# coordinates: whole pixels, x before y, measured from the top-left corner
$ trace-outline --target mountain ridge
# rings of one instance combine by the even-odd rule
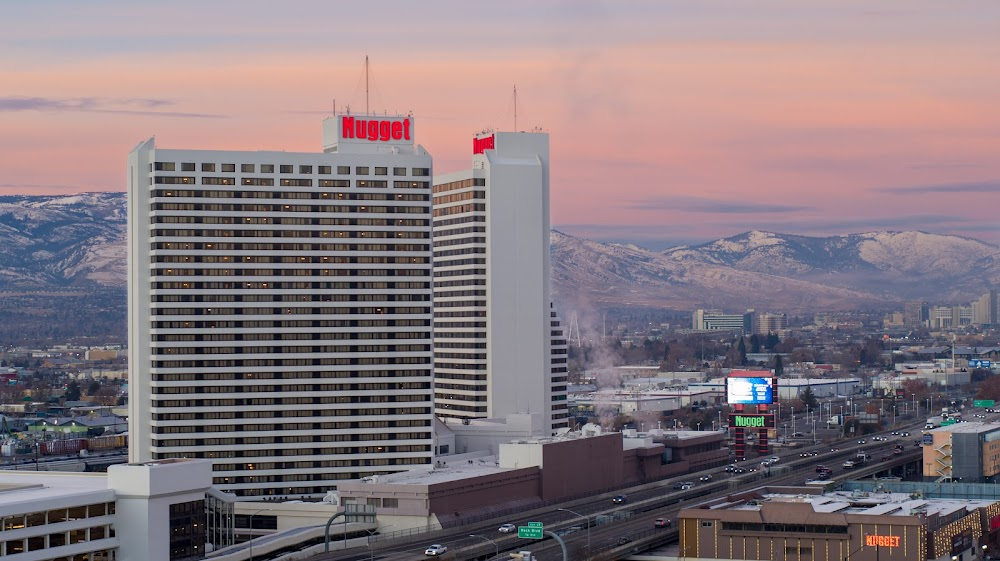
[[[915,230],[870,232],[820,237],[755,230],[701,244],[678,246],[657,252],[634,244],[606,243],[575,237],[555,229],[551,233],[553,294],[558,301],[593,306],[639,306],[685,310],[700,308],[744,309],[750,307],[788,311],[845,310],[892,306],[914,298],[944,303],[969,303],[1000,282],[1000,247],[971,238],[928,233]],[[124,291],[127,279],[126,248],[127,209],[125,193],[114,192],[56,196],[0,195],[0,290],[26,293],[42,291],[75,293],[106,289]]]

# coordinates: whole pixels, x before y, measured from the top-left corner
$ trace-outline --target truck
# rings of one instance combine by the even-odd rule
[[[871,459],[870,455],[865,452],[858,452],[856,456],[855,463],[858,464],[867,462]]]
[[[943,421],[944,420],[942,416],[935,416],[927,419],[925,425],[925,430],[928,430],[940,427]]]

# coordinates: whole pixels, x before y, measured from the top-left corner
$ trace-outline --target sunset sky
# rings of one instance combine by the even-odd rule
[[[653,248],[705,241],[754,229],[809,235],[830,235],[885,229],[957,234],[1000,244],[1000,2],[920,0],[728,0],[431,2],[229,1],[71,1],[5,2],[0,17],[0,195],[124,191],[126,153],[150,135],[164,148],[320,151],[320,121],[333,107],[364,111],[364,56],[372,58],[372,110],[415,114],[416,140],[433,154],[437,173],[469,166],[472,133],[487,127],[509,130],[514,126],[513,86],[518,88],[518,129],[540,126],[551,134],[552,225],[568,233],[604,241],[627,241]]]

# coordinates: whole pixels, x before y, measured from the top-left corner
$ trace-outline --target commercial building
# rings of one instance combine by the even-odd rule
[[[822,489],[795,487],[766,487],[726,496],[684,509],[678,514],[680,549],[679,556],[683,558],[789,561],[916,561],[939,560],[970,561],[981,556],[986,537],[1000,518],[1000,503],[991,500],[939,499],[924,498],[916,494],[852,491],[824,493]]]
[[[228,517],[229,528],[215,526],[210,533],[206,516],[206,496],[211,480],[211,466],[207,461],[167,460],[157,462],[111,466],[106,474],[76,474],[23,471],[0,471],[0,558],[11,561],[93,561],[132,560],[161,561],[203,558],[209,543],[207,535],[231,535],[232,516]]]
[[[754,311],[750,310],[742,314],[726,314],[718,310],[710,310],[698,309],[693,312],[692,317],[692,329],[695,331],[730,331],[742,334],[753,333],[754,317]]]
[[[413,116],[379,117],[340,115],[324,120],[322,153],[161,149],[149,138],[128,155],[129,358],[130,372],[129,424],[132,462],[186,457],[211,460],[215,486],[241,496],[322,496],[340,481],[403,470],[433,461],[432,340],[431,156],[416,143]]]
[[[541,435],[550,435],[568,426],[566,396],[568,353],[564,328],[552,304],[550,282],[549,139],[546,133],[492,132],[474,137],[471,169],[434,177],[434,331],[435,411],[441,418],[466,421],[477,418],[503,418],[510,414],[530,413],[542,416]]]
[[[1000,471],[1000,425],[992,423],[972,422],[962,422],[933,429],[925,433],[923,451],[923,472],[925,481],[949,481],[953,480],[971,483],[995,482]]]

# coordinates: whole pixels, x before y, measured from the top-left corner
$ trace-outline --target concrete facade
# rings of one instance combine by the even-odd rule
[[[321,497],[343,480],[403,470],[433,462],[431,177],[432,157],[413,140],[413,117],[339,116],[324,121],[323,153],[159,149],[152,138],[140,144],[128,155],[129,357],[129,400],[130,460],[134,462],[185,457],[212,461],[215,484],[222,490],[247,497]]]
[[[435,412],[440,416],[460,419],[499,418],[518,413],[541,414],[544,422],[536,436],[549,436],[568,426],[566,397],[568,352],[564,327],[551,301],[549,190],[549,137],[546,133],[492,132],[476,136],[473,147],[472,169],[434,177]]]

